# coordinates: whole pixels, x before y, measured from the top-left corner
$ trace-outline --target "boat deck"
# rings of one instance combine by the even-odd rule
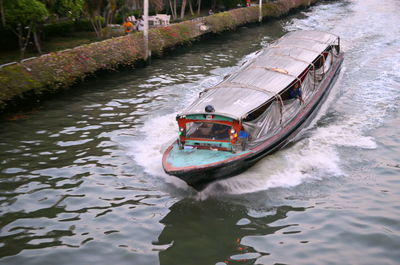
[[[219,151],[203,149],[186,149],[180,150],[178,146],[174,145],[171,150],[168,156],[167,161],[171,166],[176,167],[182,167],[199,166],[214,163],[220,162],[228,159],[236,157],[249,152],[250,151],[243,151],[238,153],[234,153],[226,151]]]

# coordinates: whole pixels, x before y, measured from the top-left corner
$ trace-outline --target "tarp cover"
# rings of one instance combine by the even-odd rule
[[[247,141],[243,147],[251,148],[257,146],[280,131],[293,120],[296,116],[312,98],[319,89],[321,82],[329,71],[333,70],[331,67],[333,62],[338,59],[339,53],[335,52],[335,49],[330,49],[324,64],[312,71],[308,71],[301,83],[302,98],[305,103],[303,104],[299,99],[287,98],[283,100],[278,99],[271,102],[267,109],[258,117],[253,120],[245,121],[242,124],[245,131],[249,136]]]
[[[205,113],[205,106],[212,105],[218,114],[236,119],[241,115],[254,109],[255,106],[258,106],[270,99],[273,94],[270,94],[263,91],[251,90],[249,94],[249,89],[232,84],[228,86],[223,86],[209,90],[189,107],[183,114],[192,114]]]
[[[206,105],[212,105],[215,110],[215,114],[219,114],[239,120],[247,116],[248,113],[275,96],[289,85],[330,45],[336,42],[338,37],[329,33],[318,31],[297,31],[289,33],[269,46],[260,51],[255,58],[245,64],[235,73],[215,87],[205,90],[201,97],[180,114],[182,115],[197,114],[206,114],[205,109]]]

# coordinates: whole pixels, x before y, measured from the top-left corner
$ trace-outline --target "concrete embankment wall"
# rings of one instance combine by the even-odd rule
[[[122,65],[132,65],[144,58],[143,33],[139,32],[126,36],[110,39],[81,46],[71,49],[48,54],[29,60],[1,67],[0,72],[0,112],[10,105],[17,105],[21,102],[48,93],[54,93],[59,90],[68,87],[90,75],[100,70],[110,70]],[[244,24],[257,22],[259,15],[259,7],[239,8],[194,20],[182,22],[165,27],[150,29],[149,34],[149,46],[152,54],[161,54],[163,50],[183,43],[192,41],[204,34],[212,32],[216,33],[233,29]],[[310,6],[319,0],[279,0],[263,5],[263,19],[282,17],[293,9]]]

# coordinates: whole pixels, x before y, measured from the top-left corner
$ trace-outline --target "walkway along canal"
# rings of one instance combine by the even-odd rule
[[[77,47],[73,49],[47,54],[31,60],[24,60],[19,63],[6,65],[0,68],[0,111],[10,105],[19,105],[22,99],[36,98],[44,93],[53,93],[70,86],[90,75],[100,70],[111,70],[123,65],[133,65],[144,58],[143,32],[133,34]],[[160,54],[166,49],[185,43],[193,41],[200,36],[211,32],[216,33],[230,30],[245,24],[257,22],[259,15],[259,7],[249,7],[236,9],[194,20],[182,22],[165,27],[149,30],[149,47],[152,54]],[[280,0],[275,2],[263,4],[262,12],[265,19],[280,17],[295,9],[309,6],[319,0]]]

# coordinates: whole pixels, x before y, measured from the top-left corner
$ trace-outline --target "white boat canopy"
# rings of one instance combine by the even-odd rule
[[[214,114],[226,116],[235,119],[239,120],[246,117],[248,113],[255,109],[275,96],[295,81],[320,54],[326,50],[328,46],[337,43],[338,37],[329,33],[318,31],[298,31],[289,33],[258,53],[256,58],[252,59],[241,67],[238,71],[216,86],[205,90],[201,97],[194,102],[185,110],[180,115],[201,114],[211,114],[205,111],[206,105],[212,105],[214,109]]]

